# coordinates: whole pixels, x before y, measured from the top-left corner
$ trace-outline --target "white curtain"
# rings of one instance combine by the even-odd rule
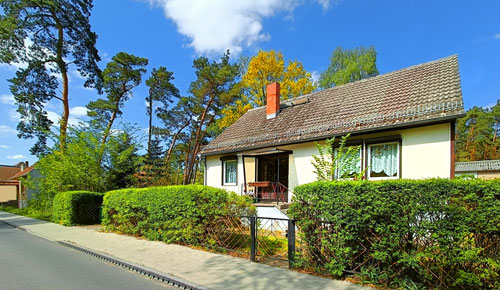
[[[378,174],[383,173],[387,176],[396,176],[399,166],[397,152],[398,154],[398,146],[397,142],[392,144],[374,145],[370,147],[370,171]]]
[[[236,171],[237,162],[235,161],[226,161],[225,164],[225,183],[236,183],[236,179],[237,169]]]

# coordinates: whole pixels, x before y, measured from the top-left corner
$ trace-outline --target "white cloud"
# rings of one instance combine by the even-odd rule
[[[0,102],[4,104],[13,105],[15,104],[15,100],[13,95],[9,95],[3,94],[5,95],[0,95]]]
[[[282,11],[292,11],[298,5],[298,0],[216,0],[212,1],[200,0],[187,1],[183,0],[149,0],[150,4],[162,7],[167,18],[171,19],[177,26],[178,32],[188,37],[192,41],[188,44],[201,54],[219,54],[228,49],[235,54],[240,53],[244,47],[250,46],[258,42],[270,39],[268,35],[263,32],[263,19],[273,16]]]
[[[88,108],[81,106],[77,106],[70,109],[70,116],[72,115],[76,117],[83,117],[87,115]]]
[[[494,39],[500,39],[500,33],[497,33],[494,37]]]
[[[58,124],[60,117],[61,116],[57,113],[53,111],[47,111],[47,117],[53,124],[54,122],[54,125]]]
[[[0,144],[0,148],[3,149],[8,149],[11,147],[7,145]]]
[[[68,124],[71,126],[75,126],[82,122],[87,113],[87,107],[77,106],[76,107],[70,108],[70,115],[68,120]],[[54,111],[47,111],[47,117],[52,123],[53,121],[53,126],[58,126],[61,116],[61,114]]]
[[[18,132],[15,129],[6,125],[0,125],[0,135],[6,135],[15,134]]]
[[[16,160],[22,159],[26,159],[27,157],[21,154],[16,154],[18,155],[9,155],[5,158],[9,159]]]

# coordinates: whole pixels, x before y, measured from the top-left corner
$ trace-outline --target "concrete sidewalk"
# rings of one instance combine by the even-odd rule
[[[140,265],[213,289],[339,289],[350,290],[367,288],[347,282],[327,279],[257,263],[245,259],[224,255],[211,253],[182,246],[151,241],[128,236],[111,233],[103,233],[90,229],[78,227],[66,227],[56,224],[0,211],[0,220],[12,224],[33,234],[54,241],[67,241],[91,250],[98,252]]]

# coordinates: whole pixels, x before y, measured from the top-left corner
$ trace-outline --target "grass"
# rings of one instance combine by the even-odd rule
[[[0,211],[10,212],[11,213],[24,216],[46,221],[50,221],[51,217],[51,212],[46,210],[41,210],[30,207],[25,208],[21,209],[15,207],[9,206],[0,206]]]

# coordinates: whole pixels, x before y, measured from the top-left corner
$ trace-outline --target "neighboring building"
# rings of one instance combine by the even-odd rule
[[[19,186],[19,181],[10,180],[11,177],[24,170],[28,166],[28,162],[20,162],[15,165],[0,165],[0,204],[7,205],[15,206],[19,206],[18,203],[20,195]]]
[[[27,176],[28,174],[36,178],[40,176],[39,172],[34,167],[34,165],[30,166],[27,161],[25,162],[21,162],[15,165],[0,165],[0,204],[8,205],[23,208],[27,206],[27,201],[32,198],[33,192],[31,189],[27,189],[22,183],[21,177]]]
[[[455,171],[456,176],[465,175],[472,175],[477,178],[488,179],[500,178],[500,160],[483,160],[481,161],[460,162],[456,162]]]
[[[222,188],[242,194],[252,194],[261,199],[277,199],[288,202],[295,186],[315,181],[313,155],[319,155],[315,142],[323,142],[325,139],[350,133],[349,144],[361,146],[360,155],[361,162],[354,167],[359,171],[368,168],[365,178],[372,180],[405,178],[416,179],[436,177],[449,178],[454,177],[454,142],[455,120],[464,115],[464,111],[457,55],[449,57],[295,98],[280,104],[279,84],[275,83],[267,86],[267,105],[249,111],[201,150],[201,154],[205,159],[205,185]]]

